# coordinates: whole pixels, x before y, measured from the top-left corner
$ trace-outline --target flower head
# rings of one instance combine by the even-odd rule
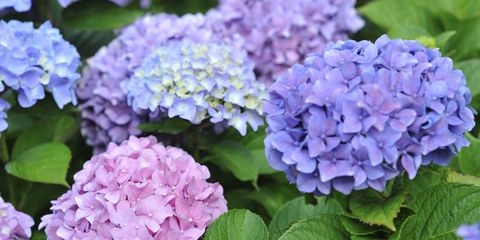
[[[32,23],[25,23],[14,20],[8,22],[0,21],[0,40],[2,43],[0,46],[0,92],[12,89],[18,93],[18,101],[21,107],[31,107],[39,100],[45,98],[45,90],[51,92],[58,106],[62,109],[65,104],[70,103],[76,104],[76,98],[74,92],[75,85],[80,76],[76,71],[80,63],[80,58],[74,46],[64,40],[57,29],[53,28],[49,22],[43,24],[37,29],[34,28]],[[3,100],[0,102],[2,114],[0,118],[4,120],[6,116],[4,112],[8,107],[8,104]],[[1,125],[0,129],[5,129]]]
[[[123,30],[117,39],[104,48],[100,49],[94,57],[88,60],[80,86],[77,90],[77,94],[82,101],[80,108],[82,112],[82,133],[87,139],[87,143],[93,146],[97,152],[103,151],[107,144],[112,141],[119,144],[130,135],[139,135],[138,124],[146,118],[145,114],[135,112],[127,105],[126,96],[120,86],[125,81],[132,77],[136,69],[141,65],[145,58],[157,48],[172,42],[187,39],[197,42],[205,42],[215,39],[203,15],[186,15],[182,17],[166,14],[160,14],[153,16],[145,16]]]
[[[21,212],[16,211],[12,204],[4,202],[4,201],[0,196],[0,240],[21,239],[29,239],[31,236],[31,228],[34,224],[33,219],[29,216]]]
[[[451,59],[441,56],[438,50],[429,49],[415,41],[391,40],[383,35],[374,43],[366,41],[342,41],[328,46],[325,51],[309,55],[303,65],[296,65],[279,77],[270,90],[270,98],[265,104],[264,111],[267,116],[268,136],[265,141],[268,161],[276,169],[285,171],[289,179],[296,184],[301,191],[328,195],[332,189],[348,194],[353,189],[373,188],[379,191],[384,189],[386,181],[405,171],[412,180],[421,166],[432,163],[446,165],[452,155],[469,143],[463,135],[474,127],[474,110],[468,106],[471,100],[470,91],[467,87],[465,78],[461,71],[453,69]]]
[[[278,75],[292,65],[298,62],[311,52],[323,50],[328,42],[346,39],[348,33],[355,32],[363,26],[363,21],[357,14],[354,7],[355,0],[266,0],[262,1],[250,0],[221,0],[218,8],[210,11],[207,15],[214,25],[217,33],[231,40],[231,44],[246,50],[253,61],[259,74],[259,79],[270,84]]]
[[[173,147],[166,147],[158,143],[154,137],[141,138],[132,137],[120,145],[110,144],[106,152],[95,156],[84,164],[84,168],[74,176],[75,182],[70,190],[53,203],[52,209],[53,213],[42,218],[41,228],[45,228],[48,239],[83,239],[99,237],[103,239],[175,239],[196,240],[203,234],[206,226],[227,210],[226,202],[223,196],[223,189],[219,183],[212,184],[205,181],[211,176],[207,168],[195,162],[193,158],[181,149]]]
[[[12,7],[15,11],[20,12],[25,12],[29,10],[30,10],[31,6],[32,5],[31,0],[3,0],[1,1],[0,2],[0,10],[1,10]]]
[[[174,43],[167,46],[158,48],[136,71],[133,77],[123,84],[128,96],[128,103],[136,110],[148,110],[156,114],[161,111],[171,117],[177,116],[197,124],[208,118],[214,123],[226,124],[234,127],[242,134],[246,134],[247,122],[255,129],[264,122],[261,117],[261,101],[266,97],[265,86],[256,80],[253,70],[253,63],[247,59],[246,53],[226,45],[209,43],[201,44],[186,41],[179,43]]]
[[[461,237],[464,240],[479,240],[480,238],[480,224],[476,223],[478,224],[468,225],[463,225],[458,228],[456,232],[457,236]]]
[[[114,3],[120,6],[125,6],[129,4],[133,0],[110,0],[110,2]],[[81,1],[79,0],[58,0],[59,4],[63,7],[66,7],[75,2]],[[141,0],[140,2],[140,6],[144,8],[148,8],[151,2],[151,0]]]

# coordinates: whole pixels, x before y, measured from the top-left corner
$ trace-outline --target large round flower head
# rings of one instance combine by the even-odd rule
[[[30,10],[31,6],[32,5],[31,0],[1,0],[0,3],[0,10],[2,10],[8,8],[13,8],[15,11],[20,12],[25,12],[29,10]]]
[[[464,240],[480,240],[480,223],[476,223],[478,224],[468,225],[463,225],[458,228],[456,232],[457,236],[461,237]]]
[[[232,40],[232,44],[247,50],[250,56],[254,61],[260,80],[270,83],[282,72],[305,57],[310,52],[322,50],[328,42],[346,39],[348,33],[354,32],[363,27],[363,21],[357,14],[354,7],[355,0],[265,0],[261,1],[253,0],[221,0],[218,8],[210,11],[207,16],[215,24],[215,28],[219,33]]]
[[[429,49],[415,41],[391,40],[386,36],[382,36],[374,44],[367,41],[342,41],[328,46],[324,52],[309,55],[303,65],[296,65],[283,75],[271,86],[270,99],[265,105],[264,110],[267,116],[268,136],[265,141],[268,160],[274,168],[285,171],[291,181],[296,183],[300,191],[327,195],[332,188],[347,194],[353,189],[373,188],[382,192],[387,181],[405,170],[410,178],[414,178],[420,166],[432,163],[447,165],[450,157],[469,143],[463,136],[475,125],[473,109],[468,106],[471,100],[470,92],[466,85],[466,81],[461,71],[452,69],[452,59],[441,56],[438,50]]]
[[[124,83],[124,88],[128,96],[128,103],[136,110],[150,110],[154,116],[160,113],[168,113],[168,117],[180,117],[197,125],[207,118],[213,123],[225,124],[235,127],[242,135],[246,135],[247,123],[255,130],[264,123],[260,114],[261,110],[261,101],[266,97],[265,86],[260,82],[256,81],[252,63],[247,57],[245,52],[224,44],[204,43],[194,43],[185,41],[178,43],[174,43],[156,50],[137,70],[132,78]]]
[[[42,218],[41,228],[45,228],[48,239],[54,240],[61,239],[140,239],[144,240],[153,239],[165,240],[174,239],[194,240],[200,238],[207,226],[228,209],[223,194],[223,189],[219,183],[212,184],[205,181],[211,176],[206,166],[199,165],[191,156],[181,149],[173,147],[165,147],[153,137],[141,138],[131,137],[120,145],[110,144],[106,152],[95,156],[84,164],[84,168],[73,177],[75,181],[71,190],[53,202],[53,213]]]
[[[186,15],[182,17],[166,14],[160,14],[153,16],[147,16],[137,20],[134,24],[123,29],[119,37],[107,46],[103,48],[92,58],[87,61],[88,65],[84,71],[82,82],[77,92],[78,96],[84,103],[80,106],[83,118],[82,127],[82,133],[87,137],[87,143],[95,147],[98,152],[104,149],[107,144],[112,141],[119,143],[131,135],[139,135],[140,131],[136,128],[143,117],[143,114],[137,114],[127,105],[126,96],[120,87],[120,83],[129,79],[147,56],[153,53],[155,49],[170,42],[185,39],[189,39],[195,42],[203,42],[213,40],[213,35],[207,24],[203,15]]]
[[[16,211],[12,204],[4,202],[4,201],[0,196],[0,240],[25,239],[29,239],[31,236],[31,227],[35,224],[32,218],[26,214]]]
[[[13,20],[9,22],[0,21],[0,92],[12,89],[18,93],[18,101],[21,107],[31,107],[39,100],[45,98],[45,90],[52,92],[54,98],[58,106],[61,108],[66,104],[71,102],[76,105],[76,98],[74,92],[75,85],[80,76],[76,71],[80,63],[79,55],[74,46],[65,41],[57,29],[53,28],[49,22],[43,24],[37,29],[34,28],[32,23],[24,23]],[[3,115],[8,106],[8,104],[2,100],[0,106],[2,113],[1,119],[7,118]]]

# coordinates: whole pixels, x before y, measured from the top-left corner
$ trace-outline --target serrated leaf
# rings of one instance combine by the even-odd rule
[[[241,209],[235,209],[227,212],[222,215],[211,224],[207,230],[204,240],[251,240],[253,239],[258,240],[268,240],[269,235],[265,224],[261,218],[257,215],[247,210]]]
[[[343,239],[347,240],[350,239],[348,232],[344,228],[340,220],[341,216],[337,215],[325,214],[319,214],[319,215],[305,219],[299,221],[295,223],[278,239],[281,240],[293,240],[306,239],[339,240]]]
[[[339,203],[333,198],[329,199],[325,197],[321,197],[317,198],[317,205],[307,204],[305,197],[298,197],[288,202],[282,207],[281,207],[273,217],[269,225],[269,229],[272,240],[277,239],[294,223],[300,220],[319,214],[340,214],[343,210]]]
[[[216,143],[212,145],[210,150],[217,156],[219,160],[223,162],[224,166],[228,168],[238,179],[243,181],[247,181],[251,180],[256,181],[258,176],[258,169],[254,162],[254,158],[245,146],[236,142],[226,140]]]
[[[70,150],[66,145],[59,143],[47,143],[35,147],[28,150],[19,155],[17,158],[13,158],[5,167],[6,171],[10,174],[19,178],[30,181],[43,183],[56,184],[67,186],[66,177],[67,172],[71,158],[71,154]]]
[[[341,221],[343,225],[348,232],[353,235],[368,235],[382,230],[381,227],[377,226],[372,226],[361,222],[356,219],[346,216],[342,216]]]
[[[474,96],[480,93],[480,59],[471,59],[473,60],[469,60],[458,63],[454,67],[462,70],[466,78],[467,82],[467,84],[471,92],[472,96]]]
[[[191,128],[192,124],[186,120],[178,118],[166,118],[164,119],[163,119],[159,122],[154,122],[141,124],[137,127],[144,132],[153,132],[169,134],[178,134],[187,130],[190,126]]]
[[[396,229],[394,223],[395,218],[399,212],[401,207],[405,200],[405,193],[401,192],[395,193],[385,198],[378,192],[368,189],[370,190],[359,191],[352,193],[350,203],[350,208],[353,216],[357,217],[361,221],[368,224],[384,226],[388,228],[393,231],[397,230]]]
[[[409,206],[417,213],[409,218],[401,230],[401,238],[397,239],[421,240],[428,239],[434,240],[443,239],[448,240],[457,238],[455,234],[456,229],[462,224],[471,224],[480,221],[480,187],[472,185],[447,183],[449,184],[443,184],[425,191],[423,193],[413,196],[413,201]]]

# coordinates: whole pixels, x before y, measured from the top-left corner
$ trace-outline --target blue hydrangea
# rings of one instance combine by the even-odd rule
[[[29,10],[30,10],[31,6],[32,5],[31,0],[1,0],[0,3],[0,10],[2,10],[8,8],[13,8],[15,11],[20,12],[25,12]]]
[[[39,100],[45,98],[45,89],[51,92],[58,106],[62,109],[65,104],[70,103],[76,104],[76,99],[74,91],[75,85],[80,76],[76,71],[80,63],[80,58],[74,46],[65,41],[57,29],[53,28],[49,22],[43,24],[36,30],[32,23],[13,20],[8,22],[0,21],[0,92],[12,89],[18,93],[18,101],[21,107],[29,107],[35,104]],[[2,110],[7,109],[2,106]]]
[[[196,125],[208,118],[212,123],[232,126],[238,130],[242,135],[246,135],[247,123],[255,130],[264,123],[260,114],[262,100],[266,96],[265,87],[261,82],[256,81],[253,69],[253,64],[247,57],[246,52],[221,44],[204,44],[185,41],[178,43],[174,43],[157,49],[136,71],[133,77],[123,85],[127,98],[128,103],[135,111],[149,110],[154,115],[161,113],[167,114],[170,118],[178,116],[191,122]]]
[[[476,223],[478,224],[468,225],[463,225],[458,228],[456,232],[457,236],[461,237],[464,240],[480,240],[480,223]]]
[[[327,46],[325,51],[309,55],[303,65],[296,65],[279,77],[270,90],[270,100],[265,103],[264,111],[267,117],[268,135],[265,141],[267,158],[274,169],[285,171],[290,181],[297,184],[300,191],[328,195],[332,189],[347,194],[354,189],[372,188],[379,191],[385,190],[386,181],[405,171],[412,180],[421,165],[436,164],[447,165],[452,155],[469,144],[463,135],[474,127],[474,111],[469,105],[471,96],[462,71],[453,69],[451,58],[442,57],[439,51],[427,48],[415,41],[391,40],[386,36],[382,36],[374,43],[366,41],[342,41]]]

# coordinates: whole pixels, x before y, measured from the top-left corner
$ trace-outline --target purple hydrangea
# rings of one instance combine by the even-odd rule
[[[70,190],[53,203],[52,209],[53,213],[43,217],[39,228],[44,228],[49,240],[73,239],[93,239],[190,240],[199,239],[203,234],[206,227],[228,209],[224,198],[222,186],[218,183],[208,183],[207,180],[210,176],[208,168],[199,164],[187,153],[181,149],[173,147],[166,147],[161,144],[153,137],[141,138],[132,137],[120,145],[110,144],[106,152],[95,156],[84,164],[83,169],[74,176],[75,182]]]
[[[458,228],[456,232],[457,236],[461,237],[464,240],[480,240],[480,225],[478,222],[477,224],[469,225],[463,225]]]
[[[100,49],[94,57],[88,60],[81,83],[78,89],[77,94],[83,103],[79,106],[82,111],[82,133],[87,139],[87,143],[93,146],[97,152],[102,151],[108,143],[112,141],[117,143],[121,142],[131,135],[139,135],[138,124],[145,118],[145,114],[135,113],[127,104],[125,93],[121,89],[120,84],[132,77],[134,72],[141,64],[148,55],[152,54],[155,49],[168,43],[185,39],[189,39],[195,42],[204,42],[214,40],[213,34],[203,15],[192,15],[188,14],[182,17],[168,14],[161,14],[153,16],[146,16],[138,20],[132,25],[122,30],[121,35],[106,47]]]
[[[11,239],[26,240],[31,237],[31,228],[34,224],[33,219],[28,215],[24,213],[16,211],[14,207],[11,203],[4,202],[4,201],[0,196],[0,240],[13,240]]]
[[[65,104],[71,103],[76,104],[76,99],[74,91],[76,83],[80,76],[76,71],[80,63],[80,58],[74,46],[65,41],[57,29],[53,28],[49,22],[44,23],[36,30],[32,23],[13,20],[8,22],[0,21],[0,93],[10,89],[18,93],[18,101],[21,107],[27,108],[32,106],[39,100],[45,98],[45,89],[51,92],[58,106],[62,109]],[[8,108],[8,104],[3,101],[0,104],[2,114],[0,118],[5,119],[4,111]]]
[[[322,50],[328,42],[346,39],[348,33],[354,32],[363,27],[363,20],[358,16],[354,7],[355,0],[265,0],[261,1],[253,0],[220,0],[219,7],[209,12],[207,16],[213,23],[218,34],[222,35],[233,44],[248,51],[250,57],[254,60],[259,79],[269,84],[282,72],[305,57],[308,53]]]
[[[260,82],[256,81],[252,63],[245,52],[223,44],[205,43],[194,43],[187,41],[178,43],[172,43],[167,46],[158,48],[136,71],[134,76],[123,84],[124,89],[128,97],[128,103],[136,110],[144,111],[149,110],[153,116],[163,113],[169,117],[180,117],[198,125],[206,119],[215,124],[234,126],[242,135],[246,134],[248,124],[255,130],[264,122],[260,114],[262,100],[266,98],[265,86]]]
[[[29,10],[30,10],[31,6],[32,5],[31,0],[1,0],[0,3],[0,10],[2,10],[8,8],[13,8],[15,11],[20,12],[25,12]]]
[[[469,105],[471,96],[462,72],[452,68],[452,59],[441,56],[440,51],[426,48],[416,41],[392,40],[383,35],[374,43],[367,41],[342,41],[328,46],[325,51],[308,55],[303,66],[298,63],[277,79],[270,89],[270,100],[265,103],[264,111],[267,116],[268,136],[265,141],[267,158],[274,169],[285,171],[290,181],[297,184],[300,191],[321,194],[329,194],[332,188],[346,194],[355,189],[372,188],[382,192],[387,181],[405,170],[412,180],[421,165],[435,164],[446,165],[452,155],[469,144],[463,135],[474,127],[474,111]]]

